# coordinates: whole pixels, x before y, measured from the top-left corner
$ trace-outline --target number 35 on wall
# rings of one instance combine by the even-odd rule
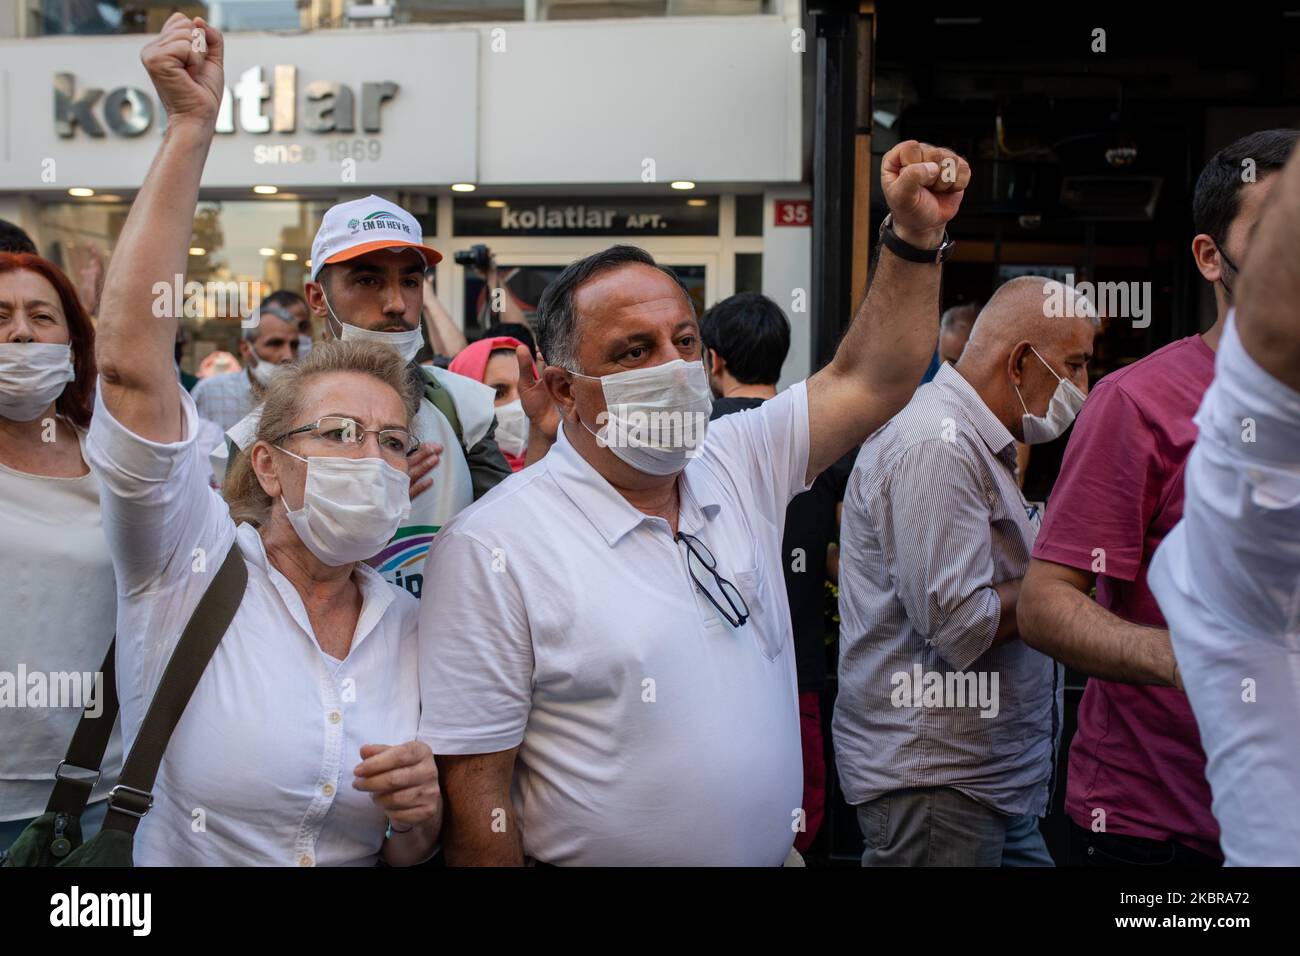
[[[811,200],[803,199],[796,200],[774,200],[775,226],[809,226],[811,222]]]

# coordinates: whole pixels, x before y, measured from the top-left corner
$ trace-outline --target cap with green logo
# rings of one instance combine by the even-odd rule
[[[377,249],[399,250],[410,247],[420,253],[427,268],[442,260],[441,253],[424,244],[420,224],[411,213],[394,203],[373,194],[364,198],[337,204],[326,211],[312,245],[311,274],[313,282],[325,265],[346,261]]]

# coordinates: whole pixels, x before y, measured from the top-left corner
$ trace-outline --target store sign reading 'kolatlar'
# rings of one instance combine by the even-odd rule
[[[54,123],[58,136],[71,139],[79,129],[93,138],[105,138],[106,130],[120,137],[136,137],[146,132],[153,124],[158,111],[152,98],[141,89],[123,86],[107,91],[92,87],[79,87],[73,73],[61,72],[54,76]],[[299,121],[297,66],[276,64],[272,72],[272,82],[266,82],[261,66],[253,66],[240,73],[233,89],[225,87],[215,132],[229,135],[239,129],[250,134],[296,133]],[[303,129],[312,133],[350,133],[356,131],[356,97],[351,86],[336,82],[314,81],[304,86],[301,119]],[[360,90],[360,130],[370,133],[381,132],[381,107],[398,93],[398,84],[392,81],[362,82]]]
[[[532,199],[518,197],[508,200],[455,200],[453,207],[453,230],[458,235],[474,236],[613,235],[646,234],[665,236],[718,235],[718,196],[683,198],[665,196],[648,197],[568,198],[549,196]]]

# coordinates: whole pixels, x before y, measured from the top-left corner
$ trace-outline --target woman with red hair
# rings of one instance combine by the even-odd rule
[[[515,350],[524,344],[512,337],[498,336],[478,340],[459,352],[449,364],[449,369],[492,387],[495,391],[494,403],[497,421],[495,440],[514,473],[524,468],[529,431],[529,420],[525,413],[519,394],[520,360]],[[534,363],[533,376],[535,381],[538,374]]]
[[[8,701],[0,731],[0,848],[5,848],[32,819],[43,813],[55,776],[84,708],[102,705],[103,677],[99,672],[112,638],[116,604],[113,568],[100,517],[100,487],[83,456],[83,442],[90,422],[94,381],[94,328],[71,282],[54,263],[28,253],[0,253],[0,582],[0,672],[24,670],[28,678],[10,685],[23,701]],[[122,758],[120,737],[115,731],[81,825],[86,836],[102,821],[108,791],[116,781]]]

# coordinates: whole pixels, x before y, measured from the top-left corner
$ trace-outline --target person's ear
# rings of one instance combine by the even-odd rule
[[[1015,345],[1009,354],[1007,370],[1011,381],[1018,387],[1023,384],[1024,364],[1027,358],[1032,355],[1029,341],[1021,341]]]
[[[573,381],[563,368],[555,366],[547,366],[542,372],[542,381],[558,410],[562,420],[576,421],[576,399],[573,388]]]
[[[251,343],[246,339],[241,338],[238,345],[238,350],[242,365],[247,366],[253,362],[254,355]]]
[[[275,456],[271,446],[267,442],[259,441],[247,452],[253,472],[263,490],[273,501],[281,497],[283,493],[283,488],[276,470]]]
[[[1207,234],[1202,233],[1195,236],[1192,242],[1191,248],[1194,260],[1202,277],[1212,284],[1220,280],[1224,273],[1224,264],[1219,252],[1219,248],[1215,241]]]
[[[719,381],[726,368],[726,362],[716,350],[710,349],[706,349],[707,360],[712,380]]]
[[[312,314],[320,318],[325,318],[328,313],[321,282],[308,281],[305,285],[305,297]],[[325,327],[328,331],[328,322]]]

